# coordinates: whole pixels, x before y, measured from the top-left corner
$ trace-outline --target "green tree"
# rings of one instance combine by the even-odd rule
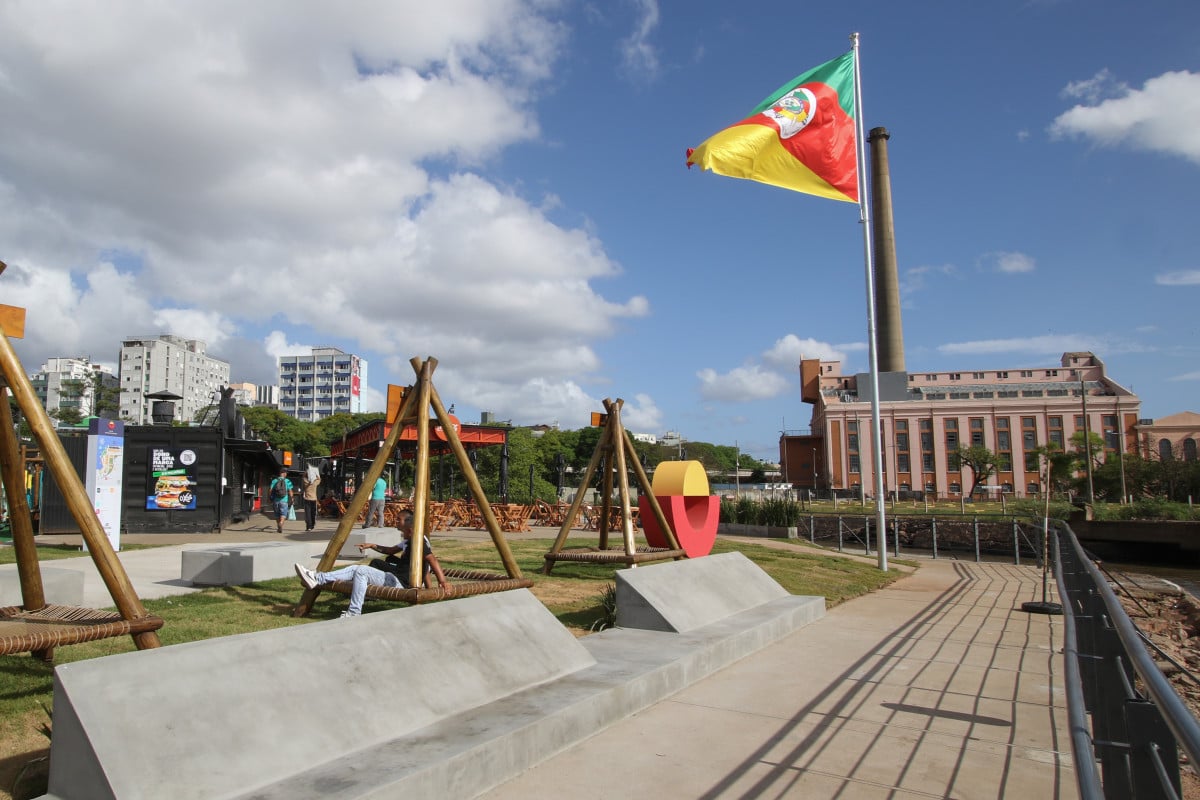
[[[47,412],[50,417],[54,419],[62,426],[78,426],[82,420],[82,414],[78,408],[70,407],[60,407]]]
[[[92,413],[97,416],[107,416],[114,419],[119,415],[120,403],[120,385],[106,385],[103,379],[104,375],[98,371],[93,374],[93,408]]]
[[[964,447],[961,446],[951,454],[951,468],[965,468],[971,471],[971,486],[967,496],[974,495],[979,486],[990,477],[996,473],[999,459],[996,453],[981,445],[972,445]]]
[[[302,422],[277,409],[263,406],[242,408],[242,413],[247,422],[258,438],[268,442],[272,449],[288,450],[305,455],[328,455],[328,447],[315,436],[316,430],[312,424]]]

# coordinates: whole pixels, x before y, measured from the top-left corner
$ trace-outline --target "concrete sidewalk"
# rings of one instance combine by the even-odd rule
[[[1077,797],[1062,685],[1062,618],[1022,613],[1021,602],[1041,599],[1040,572],[1033,567],[926,559],[917,573],[881,590],[834,608],[822,619],[571,748],[484,795],[487,799],[672,797],[677,798],[1022,798],[1027,800]]]

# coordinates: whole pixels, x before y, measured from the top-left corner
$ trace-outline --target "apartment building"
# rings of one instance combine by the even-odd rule
[[[317,347],[311,349],[310,354],[281,357],[278,361],[279,389],[279,407],[284,413],[304,421],[316,421],[338,413],[360,413],[363,409],[363,400],[367,379],[367,360],[333,347]]]
[[[41,403],[52,417],[57,417],[56,412],[69,410],[77,413],[81,419],[95,414],[95,394],[97,378],[104,385],[111,387],[117,385],[117,378],[110,370],[92,362],[88,356],[56,357],[47,359],[39,371],[30,375],[31,384]]]
[[[201,410],[216,403],[221,387],[228,385],[230,378],[230,363],[206,355],[206,343],[171,335],[126,338],[122,343],[119,364],[119,379],[121,392],[120,415],[129,425],[151,424],[152,401],[147,395],[169,392],[181,398],[175,402],[175,420],[190,423]]]

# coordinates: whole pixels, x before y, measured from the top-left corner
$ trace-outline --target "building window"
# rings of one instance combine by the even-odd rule
[[[1033,374],[1031,370],[1021,370],[1020,373],[1020,377],[1025,378],[1032,378]]]
[[[901,473],[908,473],[910,470],[910,462],[908,453],[897,453],[897,471]]]
[[[1058,370],[1046,370],[1045,375],[1047,377],[1058,377]]]
[[[1048,441],[1055,444],[1061,449],[1065,447],[1065,441],[1061,416],[1050,416],[1048,419]]]
[[[848,439],[847,446],[850,451],[858,451],[859,447],[858,438],[858,434],[849,434]]]
[[[1197,460],[1197,447],[1195,439],[1190,437],[1183,440],[1183,457],[1185,461],[1193,462]]]
[[[849,472],[852,473],[857,474],[861,472],[860,467],[860,463],[858,454],[851,454],[849,457]]]
[[[985,373],[981,372],[972,372],[972,378],[981,380],[985,378]]]
[[[1170,441],[1165,438],[1159,440],[1158,446],[1159,456],[1162,461],[1169,461],[1173,459],[1173,453]]]
[[[907,452],[909,449],[909,441],[907,433],[898,432],[896,435],[896,447],[899,452]]]
[[[972,418],[969,420],[971,441],[972,446],[982,446],[984,443],[984,420],[981,418]]]
[[[1021,392],[1021,396],[1026,397],[1042,397],[1044,394],[1043,390],[1024,390]]]
[[[1038,482],[1029,482],[1026,489],[1028,495],[1037,495],[1040,491],[1040,486]]]
[[[956,381],[961,379],[961,373],[951,373],[948,378],[952,381]]]
[[[1001,371],[996,373],[996,377],[999,379],[1007,379],[1009,376],[1007,371]]]
[[[950,494],[955,495],[961,494],[961,484],[956,481],[950,483],[948,488]]]

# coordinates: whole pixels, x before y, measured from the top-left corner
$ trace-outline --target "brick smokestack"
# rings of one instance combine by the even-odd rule
[[[905,372],[905,367],[898,273],[897,269],[889,167],[887,145],[890,134],[884,127],[876,127],[869,132],[868,138],[871,160],[871,208],[874,249],[873,253],[879,372]]]

